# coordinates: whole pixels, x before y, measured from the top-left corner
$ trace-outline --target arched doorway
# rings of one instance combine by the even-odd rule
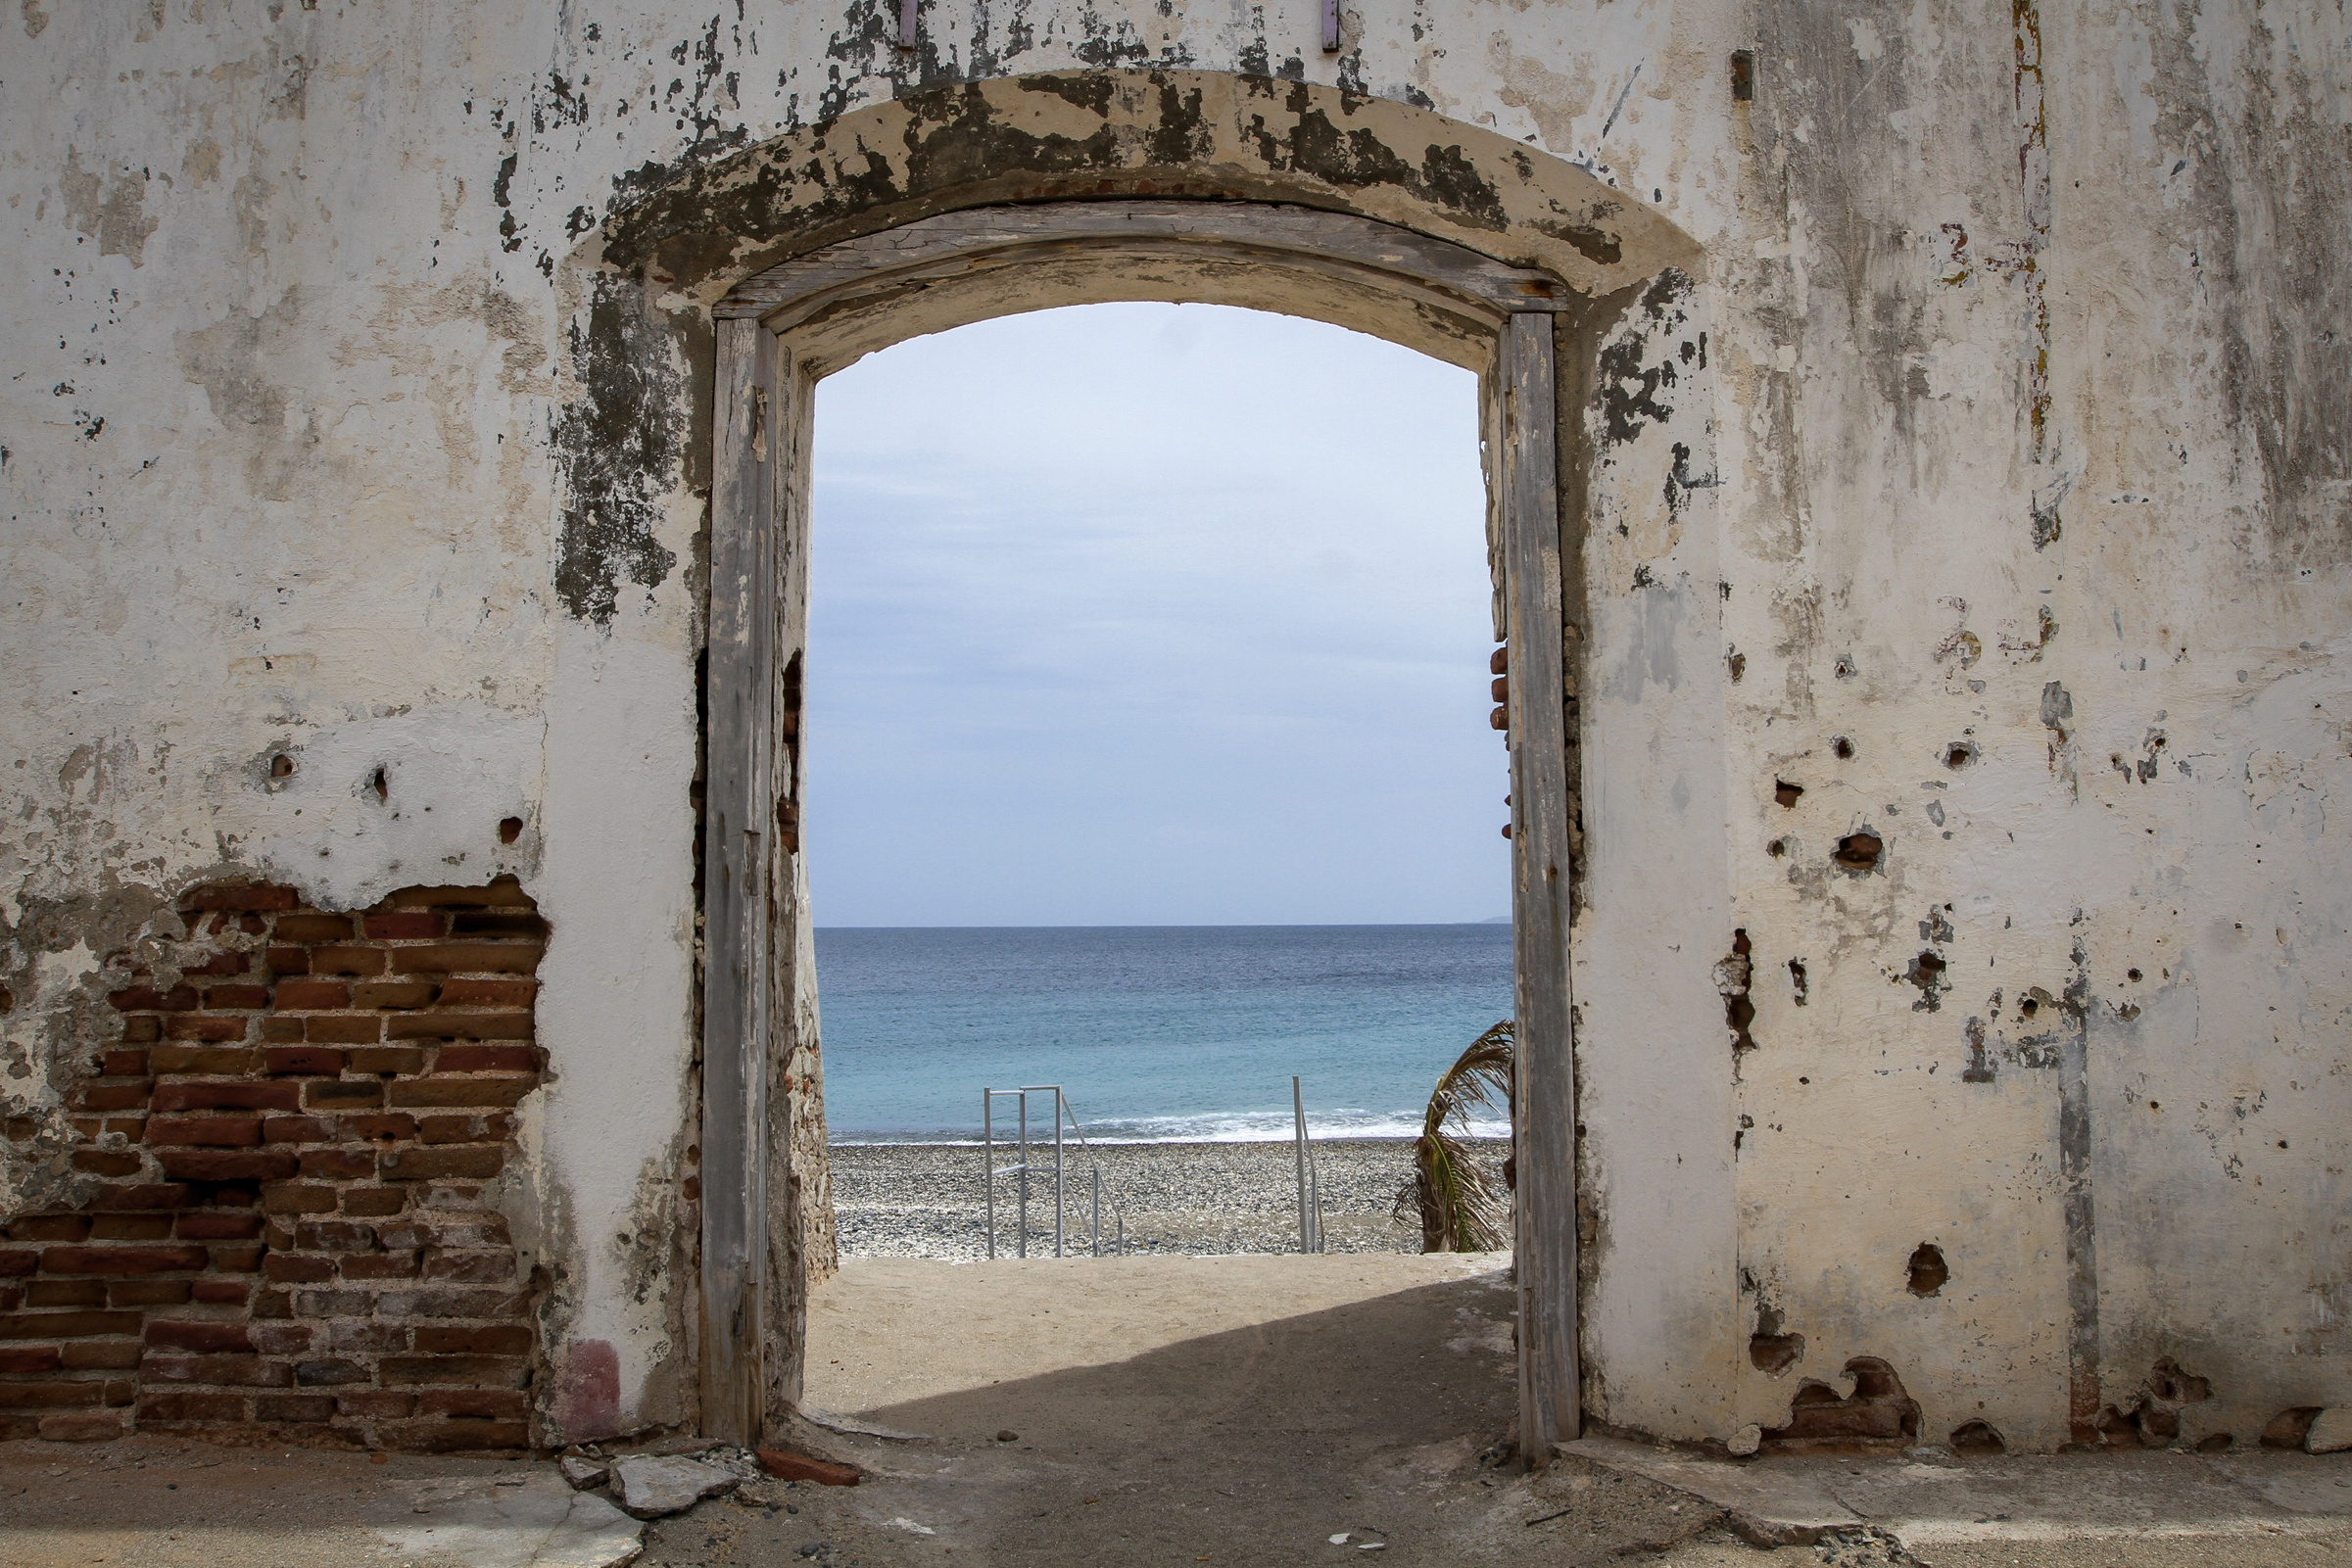
[[[605,237],[596,288],[613,288],[616,270],[708,305],[715,331],[705,788],[700,1396],[706,1433],[747,1439],[797,1397],[807,1258],[823,1197],[805,1186],[823,1133],[815,1066],[813,948],[798,843],[798,700],[805,623],[811,388],[827,373],[903,338],[1048,306],[1123,300],[1226,304],[1314,317],[1431,354],[1480,374],[1497,639],[1508,641],[1514,860],[1514,962],[1521,1061],[1516,1112],[1520,1429],[1531,1455],[1579,1430],[1576,1114],[1567,941],[1577,739],[1562,653],[1562,625],[1577,620],[1582,593],[1562,530],[1575,503],[1593,334],[1643,279],[1693,255],[1687,238],[1578,169],[1424,112],[1295,83],[1183,72],[1106,72],[980,82],[878,108],[713,166],[651,199]]]

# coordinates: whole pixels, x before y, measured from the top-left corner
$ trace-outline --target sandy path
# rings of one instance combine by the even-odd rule
[[[1087,1568],[1165,1564],[1255,1568],[1359,1561],[1455,1568],[2272,1568],[2352,1562],[2343,1529],[2235,1497],[2218,1517],[2117,1537],[2110,1516],[2154,1518],[2184,1456],[2157,1453],[2047,1458],[1969,1468],[1991,1514],[2045,1517],[2021,1538],[1890,1549],[1885,1538],[1758,1551],[1729,1537],[1714,1505],[1623,1468],[1564,1457],[1540,1476],[1514,1475],[1492,1462],[1513,1405],[1509,1284],[1500,1259],[1362,1254],[1011,1261],[989,1264],[856,1259],[815,1294],[807,1402],[927,1435],[901,1444],[801,1427],[785,1440],[865,1465],[866,1483],[845,1489],[764,1482],[646,1529],[641,1568]],[[588,1559],[538,1550],[547,1524],[486,1532],[484,1522],[558,1516],[572,1497],[546,1462],[229,1449],[147,1438],[111,1446],[0,1443],[0,1564],[8,1568],[552,1568]],[[1928,1467],[1888,1456],[1806,1461],[1811,1483],[1885,1490]],[[2303,1487],[2352,1483],[2352,1467],[2289,1454]]]
[[[1368,1254],[1037,1259],[948,1265],[920,1260],[851,1259],[812,1301],[806,1401],[826,1409],[894,1412],[908,1422],[924,1416],[927,1430],[998,1430],[984,1413],[993,1398],[1041,1410],[1046,1397],[1086,1398],[1089,1384],[1125,1384],[1153,1372],[1121,1364],[1158,1353],[1176,1363],[1207,1363],[1227,1352],[1296,1340],[1316,1331],[1298,1320],[1336,1312],[1350,1330],[1346,1361],[1367,1373],[1399,1355],[1416,1360],[1442,1347],[1480,1388],[1498,1375],[1486,1359],[1511,1354],[1506,1256]],[[1370,1305],[1433,1287],[1441,1289],[1414,1307]],[[1302,1371],[1311,1383],[1333,1368],[1318,1354]],[[917,1360],[902,1354],[909,1342],[928,1347]],[[1240,1336],[1213,1347],[1190,1349],[1218,1336]],[[1051,1388],[1020,1388],[1034,1379],[1050,1380]]]
[[[1506,1435],[1514,1395],[1506,1257],[1336,1256],[1168,1257],[963,1264],[857,1259],[815,1295],[807,1402],[932,1436],[926,1443],[845,1445],[883,1475],[847,1496],[862,1516],[907,1544],[907,1562],[1288,1564],[1338,1558],[1331,1536],[1384,1543],[1382,1562],[1564,1564],[1692,1533],[1710,1512],[1684,1496],[1629,1478],[1582,1473],[1514,1478],[1479,1458]]]

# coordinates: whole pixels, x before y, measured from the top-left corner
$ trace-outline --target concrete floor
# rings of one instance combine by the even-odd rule
[[[15,1568],[95,1563],[135,1568],[609,1568],[629,1558],[664,1568],[940,1568],[1004,1565],[1334,1563],[1376,1546],[1379,1562],[1527,1568],[1627,1562],[1677,1568],[2164,1568],[2352,1563],[2352,1457],[2149,1453],[1955,1462],[1932,1456],[1707,1462],[1636,1445],[1584,1445],[1538,1477],[1512,1475],[1486,1451],[1510,1420],[1510,1300],[1498,1259],[1358,1257],[1080,1259],[962,1265],[888,1260],[856,1261],[816,1294],[807,1402],[924,1436],[901,1442],[802,1427],[794,1441],[865,1466],[867,1482],[849,1490],[765,1482],[638,1531],[591,1496],[574,1500],[545,1462],[235,1451],[144,1439],[104,1447],[0,1444],[0,1563]],[[1743,1540],[1818,1530],[1821,1540],[1763,1551]]]

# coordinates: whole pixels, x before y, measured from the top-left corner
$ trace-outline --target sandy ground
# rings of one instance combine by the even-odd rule
[[[1567,1568],[1622,1563],[1677,1568],[2352,1568],[2347,1520],[2264,1500],[2352,1492],[2352,1460],[2254,1454],[2217,1464],[2164,1452],[1968,1463],[1873,1456],[1817,1464],[1795,1479],[1855,1500],[1929,1482],[1984,1499],[1957,1518],[1964,1534],[2018,1509],[2014,1539],[1943,1541],[1907,1549],[1870,1529],[1767,1552],[1742,1543],[1714,1503],[1620,1465],[1569,1457],[1531,1477],[1497,1463],[1512,1406],[1512,1296],[1503,1259],[1355,1255],[943,1262],[855,1259],[815,1294],[807,1403],[921,1435],[899,1442],[796,1426],[790,1442],[866,1467],[865,1483],[843,1489],[766,1482],[646,1528],[640,1562],[662,1568],[947,1568],[1214,1563],[1238,1568],[1359,1560],[1451,1568]],[[472,1520],[560,1488],[547,1462],[229,1451],[146,1439],[108,1447],[0,1444],[0,1564],[20,1568],[104,1563],[141,1568],[556,1568],[582,1559],[533,1553],[527,1532],[467,1532],[449,1501],[465,1496]]]
[[[1091,1250],[1093,1174],[1101,1172],[1104,1252],[1114,1252],[1121,1216],[1130,1254],[1295,1253],[1300,1242],[1295,1153],[1287,1142],[1067,1146],[1064,1161],[1064,1234],[1066,1251]],[[987,1249],[982,1150],[975,1145],[837,1145],[830,1150],[838,1225],[845,1257],[981,1259]],[[1397,1192],[1412,1176],[1412,1144],[1401,1140],[1334,1140],[1315,1145],[1325,1252],[1419,1253],[1418,1223],[1399,1224],[1390,1215]],[[1051,1176],[1033,1175],[1031,1188],[1030,1256],[1052,1254],[1054,1212]],[[1012,1257],[1019,1233],[1014,1179],[998,1183],[998,1255]],[[1498,1161],[1506,1150],[1499,1142],[1472,1145]],[[1017,1155],[999,1148],[998,1166],[1016,1164]],[[1050,1145],[1032,1161],[1051,1162]]]

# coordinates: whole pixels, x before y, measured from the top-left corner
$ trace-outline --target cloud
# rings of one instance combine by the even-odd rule
[[[1220,307],[1080,307],[980,324],[887,350],[825,381],[818,394],[805,826],[817,917],[823,925],[1268,924],[1477,920],[1508,908],[1504,750],[1485,719],[1490,631],[1473,376],[1383,342],[1312,322]]]

